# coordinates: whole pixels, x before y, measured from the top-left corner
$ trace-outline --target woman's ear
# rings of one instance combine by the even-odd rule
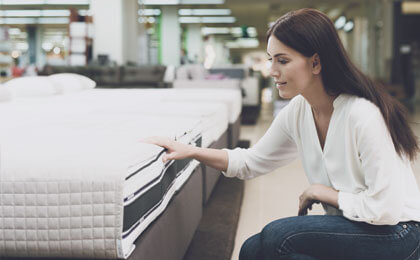
[[[321,68],[322,68],[320,59],[318,54],[316,52],[312,57],[312,70],[313,74],[319,74],[321,72]]]

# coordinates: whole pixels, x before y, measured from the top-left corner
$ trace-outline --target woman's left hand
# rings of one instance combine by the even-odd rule
[[[322,184],[313,184],[305,190],[299,198],[299,208],[298,215],[300,216],[307,215],[308,210],[312,210],[312,204],[317,203],[324,202],[333,206],[338,207],[338,202],[337,204],[338,196],[338,192],[332,188]]]

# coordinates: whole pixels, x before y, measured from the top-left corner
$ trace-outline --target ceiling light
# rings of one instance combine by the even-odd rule
[[[40,16],[41,14],[40,10],[4,10],[2,14],[3,17],[21,17]]]
[[[225,1],[223,0],[180,0],[180,3],[183,4],[224,4]]]
[[[229,9],[179,9],[178,13],[182,16],[193,16],[198,15],[196,16],[213,15],[229,15],[231,14],[231,10]]]
[[[139,4],[150,5],[176,5],[180,3],[180,1],[178,0],[138,0]]]
[[[1,0],[0,3],[0,5],[40,5],[44,4],[44,0]]]
[[[38,18],[38,24],[68,24],[69,22],[69,18],[62,17],[58,18],[53,18],[47,17],[49,18]]]
[[[336,28],[336,29],[340,30],[339,29],[343,28],[346,23],[346,19],[345,16],[340,16],[335,22],[335,24],[334,24]]]
[[[142,5],[169,5],[188,4],[224,4],[224,0],[138,0],[139,4]]]
[[[238,37],[241,37],[243,32],[241,27],[202,27],[201,31],[203,35],[220,34],[230,34],[234,35]],[[247,30],[248,33],[250,38],[256,37],[257,35],[257,31],[255,27],[248,27]]]
[[[42,10],[41,13],[42,14],[41,16],[51,17],[55,17],[60,16],[66,17],[70,15],[70,11],[68,10]]]
[[[42,18],[44,17],[38,18],[21,17],[18,17],[14,18],[8,18],[0,19],[0,24],[68,24],[70,20],[66,17],[57,17],[59,18],[53,17],[55,18],[50,17]]]
[[[60,16],[67,17],[71,14],[69,10],[3,10],[5,11],[0,11],[0,16],[7,17],[39,17],[43,16],[48,17],[55,17]]]
[[[161,10],[159,9],[140,9],[138,12],[139,15],[142,16],[157,16],[161,15]]]
[[[218,34],[227,34],[231,33],[231,29],[226,27],[203,27],[201,30],[203,35]]]
[[[201,17],[179,17],[179,22],[182,23],[201,23]]]
[[[0,0],[0,5],[88,5],[90,4],[90,0]]]
[[[343,28],[344,31],[346,32],[350,32],[354,27],[354,22],[352,20],[348,20],[350,21],[347,21]]]
[[[236,22],[236,18],[235,17],[227,16],[225,17],[201,17],[203,23],[232,23]]]
[[[89,5],[91,1],[89,0],[44,0],[45,4],[54,5]]]
[[[408,1],[403,1],[401,6],[403,15],[404,14],[420,14],[420,2]]]
[[[34,18],[3,18],[5,19],[0,19],[0,24],[34,24],[36,23],[36,19]]]
[[[235,19],[237,18],[228,16],[226,17],[190,17],[182,16],[184,17],[179,17],[179,22],[182,23],[233,23],[237,20]]]

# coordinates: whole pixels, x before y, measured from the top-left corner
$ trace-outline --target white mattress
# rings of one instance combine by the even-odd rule
[[[162,148],[152,145],[138,142],[139,139],[152,135],[175,137],[182,142],[192,142],[199,133],[199,120],[184,118],[160,118],[123,115],[114,116],[108,115],[55,117],[51,114],[48,120],[39,119],[26,121],[23,116],[17,116],[17,126],[10,122],[0,129],[1,194],[0,255],[17,256],[44,256],[114,258],[127,258],[134,248],[133,242],[142,231],[164,210],[175,191],[181,187],[199,163],[194,161],[189,162],[179,173],[158,204],[144,218],[140,219],[127,231],[123,232],[123,214],[125,207],[129,205],[161,179],[163,169],[171,166],[174,162],[164,165],[161,160]],[[139,174],[132,174],[137,170],[148,164]]]
[[[109,109],[99,108],[92,113],[111,115],[115,116],[122,115],[144,115],[175,118],[192,118],[200,120],[200,127],[202,130],[202,147],[209,147],[214,142],[218,140],[228,128],[228,123],[226,107],[216,104],[206,103],[202,104],[192,103],[185,104],[173,102],[144,102],[139,104],[126,104],[116,107],[109,112]]]
[[[78,102],[82,103],[100,99],[112,103],[118,103],[122,100],[128,103],[139,103],[139,101],[156,102],[160,101],[165,102],[170,101],[180,103],[197,103],[201,105],[209,103],[212,104],[217,104],[226,106],[228,113],[229,123],[234,123],[240,115],[242,108],[242,100],[241,91],[237,89],[211,89],[205,88],[193,89],[189,89],[96,89],[75,93],[78,97],[77,103]]]
[[[0,117],[2,124],[0,131],[0,176],[1,182],[0,199],[0,254],[9,256],[127,258],[134,249],[134,241],[157,216],[162,213],[176,190],[180,189],[198,165],[197,161],[177,161],[164,165],[161,159],[163,148],[139,142],[141,138],[153,135],[166,136],[184,142],[196,142],[198,137],[202,135],[202,146],[207,147],[226,131],[228,122],[228,105],[222,102],[182,102],[162,100],[162,91],[139,92],[127,90],[93,90],[45,98],[23,98],[0,104]],[[164,194],[154,206],[137,219],[127,221],[125,211],[142,199],[154,189],[166,182]],[[174,181],[168,183],[170,173]]]
[[[47,98],[29,98],[16,100],[3,105],[4,109],[1,109],[2,105],[0,103],[0,117],[7,117],[16,118],[12,111],[18,111],[26,117],[26,120],[36,121],[38,118],[53,117],[90,114],[94,116],[102,114],[119,116],[118,115],[129,114],[186,118],[199,118],[201,122],[201,128],[203,132],[203,139],[202,146],[207,147],[220,138],[227,129],[229,121],[228,107],[226,104],[218,102],[199,102],[165,101],[158,98],[162,92],[157,89],[147,90],[143,91],[139,90],[111,90],[95,89],[93,90],[85,91]],[[53,112],[51,107],[54,107]]]
[[[242,107],[242,100],[241,91],[238,89],[233,89],[204,88],[200,89],[168,89],[166,94],[163,100],[174,101],[180,101],[197,102],[201,104],[206,103],[220,102],[226,105],[228,109],[229,119],[229,123],[232,124],[236,122],[241,113]]]

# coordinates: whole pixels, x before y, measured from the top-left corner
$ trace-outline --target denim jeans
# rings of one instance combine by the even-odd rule
[[[340,216],[318,215],[291,217],[277,220],[270,223],[259,233],[249,238],[242,246],[239,258],[241,260],[281,260],[285,259],[296,260],[415,260],[420,260],[420,224],[416,222],[402,222],[396,225],[373,225],[362,222],[355,222]]]

